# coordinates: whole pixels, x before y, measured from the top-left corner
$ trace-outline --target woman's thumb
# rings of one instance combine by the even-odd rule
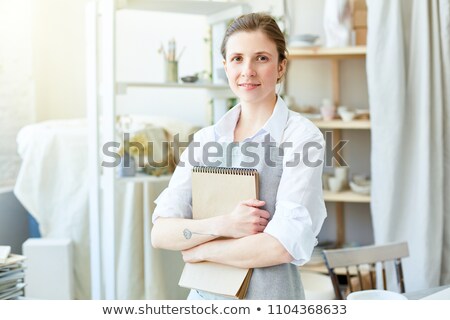
[[[242,202],[244,205],[253,206],[258,206],[256,207],[262,206],[266,203],[265,202],[261,200],[255,199],[250,199],[246,200]]]

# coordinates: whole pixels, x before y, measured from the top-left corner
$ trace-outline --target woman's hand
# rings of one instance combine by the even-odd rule
[[[263,232],[268,223],[268,219],[270,218],[270,214],[265,210],[259,209],[266,203],[263,201],[254,199],[251,199],[240,202],[230,214],[222,216],[222,230],[221,234],[227,237],[235,238],[239,238]]]

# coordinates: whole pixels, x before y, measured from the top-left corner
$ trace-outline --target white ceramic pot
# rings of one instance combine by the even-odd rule
[[[331,121],[334,117],[335,115],[335,111],[334,107],[324,106],[323,105],[320,109],[322,116],[325,121]]]
[[[344,122],[348,122],[353,120],[356,114],[352,111],[341,111],[339,114],[342,119]]]
[[[342,180],[336,177],[331,177],[328,179],[328,183],[330,191],[335,193],[341,191],[342,187]]]

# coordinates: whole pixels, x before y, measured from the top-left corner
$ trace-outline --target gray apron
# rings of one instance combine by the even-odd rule
[[[259,142],[257,147],[248,147],[243,153],[240,146],[244,143],[232,143],[233,148],[229,148],[231,143],[222,144],[225,151],[223,155],[214,159],[220,162],[219,167],[254,168],[258,170],[260,183],[259,187],[260,199],[265,201],[265,205],[262,209],[267,210],[272,218],[275,211],[276,197],[278,188],[283,170],[283,159],[282,150],[276,147],[264,148]],[[298,267],[290,263],[287,263],[274,266],[259,268],[254,268],[247,294],[245,299],[256,300],[280,300],[305,299],[304,292],[299,273]],[[231,298],[198,290],[192,290],[187,299],[201,299],[214,300],[229,299]],[[247,155],[251,152],[252,156]]]

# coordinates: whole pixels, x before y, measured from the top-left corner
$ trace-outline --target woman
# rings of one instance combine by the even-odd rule
[[[210,261],[245,268],[254,268],[246,299],[304,299],[304,294],[297,268],[308,261],[317,242],[316,237],[320,230],[326,215],[321,186],[322,165],[324,152],[324,141],[321,132],[309,121],[298,114],[288,110],[286,105],[276,93],[276,86],[284,76],[287,64],[285,39],[276,22],[269,15],[254,13],[238,17],[227,29],[222,45],[223,64],[232,90],[240,100],[239,104],[230,110],[217,124],[200,130],[193,138],[198,147],[186,149],[168,187],[156,201],[157,205],[153,216],[152,243],[154,247],[181,251],[185,262]],[[260,199],[249,199],[237,205],[229,215],[200,220],[192,220],[191,201],[191,176],[193,161],[205,165],[203,146],[212,141],[224,146],[234,143],[257,143],[258,162],[255,167],[260,175]],[[225,147],[221,159],[232,158],[232,167],[238,166],[247,158],[238,151],[228,155]],[[192,289],[188,299],[225,299],[221,296]],[[192,237],[184,237],[184,229],[191,231]],[[276,148],[262,147],[269,142],[275,144]]]

